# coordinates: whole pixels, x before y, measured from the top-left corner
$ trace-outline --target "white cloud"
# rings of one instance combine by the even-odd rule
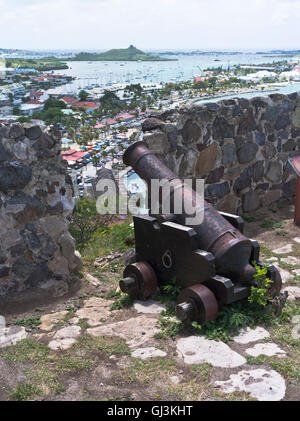
[[[0,0],[0,33],[1,47],[14,48],[102,49],[120,47],[126,47],[132,43],[143,49],[178,48],[221,48],[225,49],[260,48],[300,48],[297,42],[300,37],[300,0],[150,0],[14,0],[6,1]]]

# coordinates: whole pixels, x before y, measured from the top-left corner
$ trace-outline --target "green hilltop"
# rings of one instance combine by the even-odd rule
[[[147,54],[131,45],[128,49],[112,49],[104,53],[92,53],[82,52],[78,54],[70,60],[79,61],[171,61],[168,59],[164,58]]]

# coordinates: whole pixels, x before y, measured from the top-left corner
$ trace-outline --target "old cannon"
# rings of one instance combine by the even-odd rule
[[[185,197],[189,196],[194,204],[197,199],[197,193],[191,188],[184,186],[183,182],[152,153],[145,142],[139,141],[128,147],[123,156],[123,162],[130,167],[147,183],[148,191],[151,191],[151,180],[156,179],[172,182],[172,188],[170,192],[171,212],[166,214],[154,214],[134,216],[134,222],[136,257],[135,262],[126,267],[123,274],[124,278],[120,282],[120,289],[134,298],[146,299],[168,280],[173,279],[182,287],[175,312],[179,319],[204,324],[216,318],[219,310],[222,306],[249,297],[251,287],[256,285],[253,277],[256,272],[254,263],[259,266],[263,264],[259,259],[260,248],[258,242],[243,235],[244,222],[240,216],[219,212],[210,204],[202,199],[204,218],[201,224],[186,226],[187,213],[173,213],[175,192]],[[280,274],[272,264],[268,269],[267,277],[273,280],[268,294],[272,297],[278,296],[282,284]],[[160,204],[163,196],[159,194]]]

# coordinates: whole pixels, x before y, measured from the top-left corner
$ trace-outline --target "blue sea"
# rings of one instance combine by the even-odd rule
[[[68,62],[69,69],[55,72],[72,76],[77,79],[69,84],[62,87],[62,93],[67,94],[77,93],[81,89],[90,89],[95,87],[104,88],[117,83],[124,83],[128,84],[143,83],[177,82],[187,80],[192,80],[194,75],[199,73],[206,68],[219,67],[227,69],[239,64],[259,65],[265,63],[272,63],[278,61],[284,60],[285,56],[275,56],[251,53],[246,53],[237,54],[209,54],[185,56],[185,55],[172,56],[168,57],[179,61],[153,62],[78,62],[72,61]]]

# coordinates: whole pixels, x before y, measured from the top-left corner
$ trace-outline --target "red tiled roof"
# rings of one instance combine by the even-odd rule
[[[107,125],[112,125],[117,124],[117,121],[113,119],[109,119],[109,118],[106,120],[102,122]]]
[[[32,91],[30,94],[31,97],[39,97],[45,94],[43,93],[45,92],[37,91]]]
[[[128,113],[121,113],[117,115],[116,115],[115,119],[125,120],[133,118],[133,115]]]
[[[74,105],[77,107],[92,108],[96,108],[100,107],[100,105],[94,102],[78,101],[80,102],[76,102]]]
[[[75,150],[69,150],[67,151],[62,151],[61,154],[63,159],[69,161],[76,161],[84,157],[87,153],[88,152],[82,152]]]
[[[98,129],[101,128],[105,127],[105,124],[103,123],[99,123],[95,125],[94,128]]]
[[[45,104],[46,101],[32,100],[30,101],[28,101],[27,104],[38,104],[42,105]]]
[[[65,96],[60,99],[65,102],[67,104],[73,104],[77,102],[77,99],[69,96]]]

